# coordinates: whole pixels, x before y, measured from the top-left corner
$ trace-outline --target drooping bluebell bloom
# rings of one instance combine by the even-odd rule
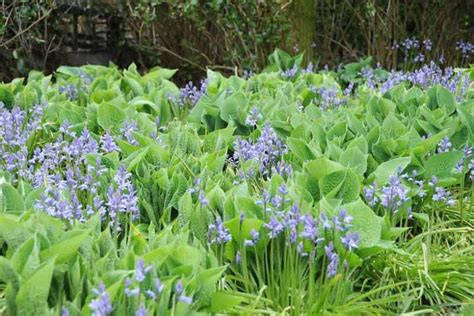
[[[244,239],[244,245],[247,246],[255,246],[258,241],[260,236],[258,231],[251,229],[250,233],[251,235],[251,240],[246,239],[245,241]]]
[[[145,267],[143,259],[139,259],[138,261],[137,259],[135,270],[135,278],[137,282],[141,282],[145,279],[146,275],[152,268],[152,266]]]
[[[262,225],[269,230],[268,234],[271,239],[278,237],[278,236],[284,229],[284,227],[280,222],[275,216],[272,216],[269,223],[266,223]]]
[[[146,308],[144,304],[142,302],[140,306],[138,309],[139,310],[137,310],[135,315],[138,316],[146,316],[147,314]]]
[[[447,152],[451,150],[452,145],[449,139],[449,137],[445,136],[440,142],[438,145],[438,152],[441,153]]]
[[[263,119],[263,117],[260,111],[257,107],[254,106],[250,111],[245,121],[245,124],[252,127],[256,126],[258,122],[259,121]]]
[[[408,191],[401,183],[400,179],[398,175],[391,175],[389,178],[389,184],[385,185],[382,189],[381,200],[381,204],[386,208],[390,210],[395,213],[397,213],[399,208],[402,204],[408,200]]]
[[[102,150],[107,153],[110,153],[115,151],[118,152],[120,151],[119,147],[118,147],[110,133],[108,129],[105,134],[101,136],[100,141],[100,145]]]
[[[191,304],[192,302],[192,297],[184,295],[184,288],[183,284],[181,280],[179,280],[176,284],[175,289],[177,296],[178,301],[183,302],[187,304]]]
[[[220,217],[218,215],[214,224],[210,224],[208,229],[208,233],[209,239],[211,244],[224,244],[232,240],[232,236],[230,234],[229,230],[224,225]]]
[[[344,236],[340,237],[342,244],[350,251],[354,250],[352,249],[358,248],[359,236],[359,235],[357,232],[353,233],[349,232]]]
[[[329,243],[329,244],[325,246],[325,254],[329,261],[327,268],[326,277],[330,278],[336,275],[338,267],[339,260],[339,256],[338,255],[335,251],[334,246],[332,242]]]
[[[111,314],[113,310],[113,307],[111,303],[110,298],[107,292],[103,283],[100,283],[97,289],[92,290],[96,297],[89,305],[91,309],[92,313],[93,316],[105,316]]]

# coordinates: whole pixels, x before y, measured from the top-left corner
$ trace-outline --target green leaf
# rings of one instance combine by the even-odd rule
[[[295,138],[291,137],[287,137],[287,144],[292,152],[298,157],[302,160],[305,161],[310,160],[316,158],[310,147],[308,146],[306,142],[300,139]]]
[[[224,312],[238,305],[244,301],[245,300],[243,297],[231,294],[232,293],[224,292],[216,292],[212,294],[211,299],[211,312],[215,313]]]
[[[40,256],[43,261],[47,260],[51,258],[56,257],[56,263],[59,264],[63,263],[69,260],[72,256],[76,255],[79,248],[82,244],[88,235],[89,231],[71,231],[64,234],[63,240],[56,243],[47,249],[41,251]]]
[[[434,176],[440,178],[446,178],[451,176],[453,170],[457,165],[463,156],[463,151],[451,151],[448,152],[437,154],[429,157],[425,163],[425,170],[426,168],[425,178],[428,179]]]
[[[358,198],[360,193],[360,183],[358,178],[352,170],[348,169],[346,170],[342,170],[331,173],[323,177],[319,182],[320,191],[322,196],[326,198],[335,198],[342,199],[344,203],[352,201]]]
[[[446,129],[424,140],[417,146],[413,149],[414,153],[421,156],[424,155],[430,151],[435,150],[441,140],[442,139],[450,133],[449,129]]]
[[[359,233],[359,249],[371,247],[376,245],[380,241],[381,237],[382,230],[381,223],[381,219],[373,212],[371,208],[366,205],[360,198],[359,200],[343,205],[342,208],[346,210],[348,214],[353,217],[352,226],[352,230]]]
[[[109,103],[104,103],[99,105],[97,115],[97,121],[100,127],[101,127],[105,130],[117,128],[125,121],[125,114],[123,110],[116,106]]]
[[[30,237],[30,234],[23,223],[19,222],[16,217],[6,215],[2,215],[0,218],[0,235],[2,239],[6,241],[9,247],[13,249],[17,249],[20,245]]]
[[[21,196],[13,186],[8,183],[4,183],[1,187],[2,191],[0,197],[2,200],[0,204],[2,207],[1,211],[8,213],[13,213],[20,214],[25,211],[25,206],[23,200]]]
[[[24,277],[27,277],[40,266],[39,247],[36,237],[32,237],[24,243],[16,250],[11,259],[12,264],[15,268],[18,273]]]
[[[18,315],[36,315],[41,316],[47,314],[48,306],[47,301],[50,289],[51,281],[55,265],[53,259],[52,261],[47,262],[32,274],[21,286],[16,298],[17,309]]]
[[[342,165],[349,167],[355,172],[360,175],[363,175],[367,169],[367,163],[368,155],[362,153],[358,147],[351,147],[344,151],[341,155],[339,161]]]
[[[221,107],[221,111],[220,116],[224,121],[229,122],[233,120],[243,124],[245,119],[245,112],[242,111],[245,109],[247,104],[247,99],[243,94],[239,92],[240,93],[235,93],[225,99]]]
[[[411,159],[410,157],[400,157],[385,162],[380,164],[372,175],[368,179],[370,182],[375,180],[378,185],[382,186],[389,182],[388,181],[390,176],[395,174],[399,171],[403,171],[406,167],[410,163]]]

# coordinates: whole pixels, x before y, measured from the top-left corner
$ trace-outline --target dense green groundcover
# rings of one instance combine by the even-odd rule
[[[390,72],[369,67],[370,59],[348,65],[337,71],[300,69],[301,56],[292,57],[277,51],[270,57],[271,65],[261,73],[242,78],[209,71],[200,88],[189,85],[181,90],[171,80],[175,70],[156,68],[141,76],[133,65],[125,70],[103,66],[61,67],[50,77],[34,71],[27,77],[0,86],[0,315],[93,315],[306,314],[464,313],[468,315],[474,300],[474,193],[473,186],[474,68],[442,70],[432,63],[412,72]]]

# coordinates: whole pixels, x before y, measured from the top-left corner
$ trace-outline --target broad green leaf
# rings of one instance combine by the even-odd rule
[[[117,128],[125,121],[125,114],[123,110],[116,106],[109,103],[104,103],[99,105],[97,115],[97,124],[105,130]]]
[[[385,185],[388,181],[390,176],[396,174],[400,171],[402,171],[407,167],[411,160],[411,157],[400,157],[382,163],[378,166],[374,173],[368,179],[374,181],[380,186]]]
[[[429,179],[433,176],[440,178],[446,178],[451,176],[453,170],[457,165],[463,156],[463,151],[451,151],[448,152],[437,154],[429,157],[425,163],[425,170],[426,168],[425,178]]]
[[[0,218],[0,235],[3,240],[13,249],[17,249],[20,245],[30,237],[30,234],[27,229],[24,223],[19,222],[17,218],[12,216],[2,215]]]
[[[14,187],[8,183],[4,183],[0,186],[2,191],[0,197],[2,200],[0,204],[3,207],[0,211],[8,213],[16,214],[20,214],[25,211],[25,206],[22,197]]]
[[[21,286],[16,298],[16,302],[18,315],[37,315],[39,316],[47,314],[48,307],[47,300],[49,294],[52,276],[55,265],[53,260],[47,262],[32,274]]]
[[[53,245],[47,249],[41,251],[40,256],[43,261],[48,260],[54,257],[56,258],[56,263],[59,264],[63,263],[70,259],[72,256],[76,255],[79,248],[87,237],[89,232],[87,231],[70,231],[64,235],[64,239]]]
[[[305,161],[310,160],[316,158],[310,147],[308,146],[306,142],[300,139],[289,137],[286,141],[288,146],[293,153],[302,160]]]
[[[381,226],[381,222],[378,216],[373,212],[371,208],[366,205],[360,198],[359,200],[343,205],[342,208],[346,210],[348,214],[353,217],[352,226],[352,230],[359,233],[359,249],[371,247],[376,245],[380,241],[382,229]]]
[[[238,305],[243,302],[245,298],[226,292],[216,292],[212,294],[211,299],[211,312],[215,313],[224,312]]]
[[[39,247],[37,240],[34,236],[28,240],[24,243],[16,250],[11,259],[12,264],[15,268],[18,274],[22,275],[23,277],[27,277],[40,266]]]
[[[344,203],[346,203],[355,200],[359,197],[360,191],[360,182],[358,178],[352,170],[348,169],[346,170],[342,170],[331,173],[325,176],[319,180],[319,184],[321,195],[327,198],[337,198],[342,199]]]

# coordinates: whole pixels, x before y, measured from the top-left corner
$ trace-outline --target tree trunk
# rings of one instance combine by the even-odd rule
[[[316,0],[293,0],[288,9],[288,14],[291,25],[290,34],[286,41],[287,51],[293,54],[300,52],[304,52],[305,55],[304,60],[305,65],[311,60],[312,60],[314,48],[312,46],[314,39],[316,14]]]

